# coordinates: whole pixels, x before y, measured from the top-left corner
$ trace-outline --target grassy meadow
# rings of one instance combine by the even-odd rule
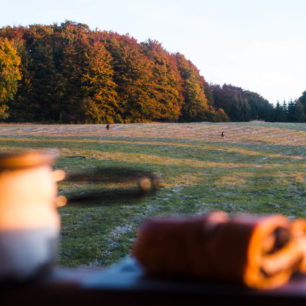
[[[83,193],[92,189],[108,190],[110,197],[101,198],[93,202],[68,203],[65,207],[59,208],[62,224],[60,245],[57,257],[58,264],[64,266],[83,266],[92,267],[109,265],[128,254],[138,228],[143,220],[151,216],[204,214],[213,210],[223,210],[230,213],[250,212],[255,214],[280,213],[292,218],[306,217],[305,182],[306,124],[249,122],[251,123],[180,123],[113,124],[108,132],[103,125],[56,125],[4,124],[0,125],[0,140],[1,152],[18,150],[26,148],[56,148],[60,150],[61,154],[54,167],[68,172],[94,169],[98,167],[134,167],[154,172],[161,178],[163,187],[157,193],[134,200],[122,198],[114,201],[117,186],[110,184],[85,184],[64,181],[59,184],[59,190],[61,194]],[[221,131],[225,131],[225,138],[220,137]]]

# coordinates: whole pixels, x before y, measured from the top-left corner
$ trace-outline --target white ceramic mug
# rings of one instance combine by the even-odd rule
[[[59,235],[60,225],[60,218],[56,208],[60,204],[65,202],[62,197],[57,197],[57,181],[64,179],[64,172],[60,170],[56,171],[52,171],[52,165],[57,156],[56,152],[50,151],[29,151],[31,152],[8,154],[0,154],[0,281],[7,280],[22,281],[30,278],[34,276],[46,267],[50,266],[54,259],[57,240]]]

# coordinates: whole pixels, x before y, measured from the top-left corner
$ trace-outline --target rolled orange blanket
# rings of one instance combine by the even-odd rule
[[[299,247],[303,254],[303,258],[299,264],[298,268],[300,272],[305,273],[306,273],[306,219],[297,219],[293,221],[292,221],[290,225],[290,229],[294,240],[298,243]]]
[[[286,283],[294,271],[306,272],[306,241],[305,237],[306,227],[305,221],[295,224],[285,217],[280,215],[273,215],[262,217],[247,215],[236,216],[231,218],[225,213],[218,211],[206,215],[202,217],[174,218],[157,218],[146,221],[140,229],[138,237],[133,247],[132,253],[138,261],[150,275],[173,277],[178,276],[227,281],[239,282],[251,287],[261,289],[268,289],[277,287]]]

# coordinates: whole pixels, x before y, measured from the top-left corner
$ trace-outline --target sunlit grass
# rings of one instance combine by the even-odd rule
[[[62,227],[60,247],[58,254],[58,264],[68,266],[84,265],[89,266],[108,265],[128,254],[140,223],[147,217],[158,215],[179,215],[202,214],[219,208],[230,213],[243,212],[260,213],[281,213],[292,218],[306,216],[305,199],[305,163],[306,125],[298,124],[250,122],[252,123],[230,123],[214,124],[210,123],[176,124],[165,123],[112,125],[110,131],[106,131],[105,127],[100,125],[16,125],[10,124],[0,125],[0,139],[1,151],[13,151],[32,148],[57,148],[62,154],[54,167],[63,169],[68,173],[74,170],[102,167],[135,167],[152,171],[162,178],[163,187],[159,192],[148,197],[130,201],[124,200],[114,203],[105,199],[88,204],[82,203],[71,204],[59,209],[62,221]],[[60,194],[78,193],[96,188],[112,191],[117,186],[113,184],[83,185],[79,183],[63,182],[59,184]],[[225,131],[225,138],[220,137],[221,130]]]

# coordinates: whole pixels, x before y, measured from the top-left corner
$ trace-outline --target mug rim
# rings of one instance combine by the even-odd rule
[[[53,164],[55,160],[59,157],[59,150],[30,150],[23,152],[10,152],[0,153],[0,170],[12,170],[26,168],[30,168],[45,165],[49,165]]]

